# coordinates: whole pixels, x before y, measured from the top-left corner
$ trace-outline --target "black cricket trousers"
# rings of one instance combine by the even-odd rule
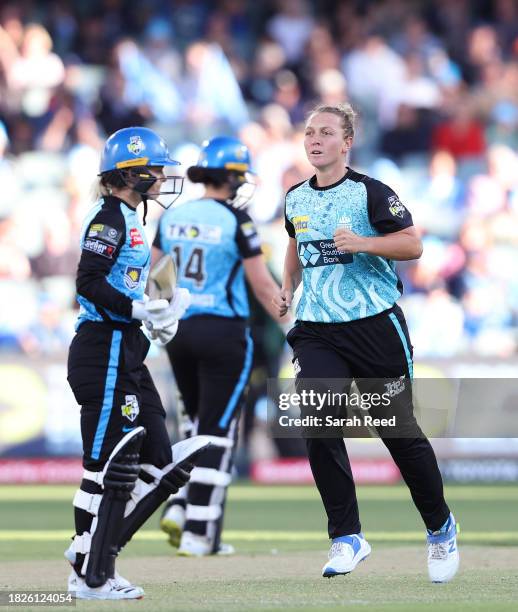
[[[390,309],[373,316],[345,323],[318,323],[298,321],[288,334],[287,340],[294,352],[293,362],[297,376],[297,388],[306,379],[344,379],[344,383],[353,379],[376,379],[382,394],[384,383],[394,382],[405,387],[398,402],[398,412],[405,412],[406,424],[400,437],[387,437],[378,429],[379,434],[398,467],[427,528],[436,531],[446,522],[450,512],[444,498],[442,479],[434,452],[429,441],[423,434],[414,418],[410,382],[413,374],[412,347],[403,313],[399,306],[395,305]],[[353,476],[343,437],[306,438],[307,451],[313,475],[327,513],[329,538],[361,532],[361,526]],[[368,381],[362,380],[359,384],[368,385]]]

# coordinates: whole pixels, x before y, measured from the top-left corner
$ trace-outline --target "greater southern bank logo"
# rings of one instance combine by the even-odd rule
[[[303,242],[299,244],[299,257],[303,265],[306,266],[309,264],[314,267],[320,257],[320,251],[310,242]]]
[[[353,256],[349,253],[342,253],[338,251],[333,240],[319,240],[299,242],[298,247],[298,254],[301,264],[305,267],[314,267],[339,264],[349,264],[353,262]]]

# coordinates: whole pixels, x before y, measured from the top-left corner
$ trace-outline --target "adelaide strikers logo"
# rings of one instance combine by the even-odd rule
[[[403,218],[406,209],[397,196],[390,196],[388,199],[389,209],[390,213],[394,216],[398,217]]]
[[[246,158],[246,153],[244,149],[244,147],[240,146],[235,149],[235,153],[234,153],[237,160],[242,161]]]
[[[125,404],[121,405],[121,412],[123,417],[128,418],[132,422],[134,422],[138,415],[140,411],[138,401],[136,395],[125,395]]]
[[[130,141],[127,147],[128,151],[138,157],[142,151],[146,148],[144,143],[139,135],[134,136],[130,136]]]

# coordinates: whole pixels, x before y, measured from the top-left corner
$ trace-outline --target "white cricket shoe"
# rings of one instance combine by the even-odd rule
[[[179,547],[183,529],[186,520],[185,515],[185,508],[179,504],[174,502],[166,505],[160,523],[161,528],[169,537],[169,542],[173,547],[177,548]]]
[[[458,570],[460,561],[456,538],[459,528],[452,513],[450,513],[448,520],[440,530],[433,532],[428,531],[427,535],[428,547],[428,570],[430,581],[436,583],[444,583],[450,581],[456,574]]]
[[[84,584],[84,578],[78,575],[73,567],[76,560],[76,554],[73,550],[71,545],[64,553],[65,558],[68,560],[72,567],[71,573],[68,579],[68,587],[69,592],[77,590],[77,585],[81,584],[81,580]],[[115,570],[113,579],[118,586],[122,588],[132,586],[129,580],[123,577]],[[70,588],[72,584],[73,588]]]
[[[192,533],[188,531],[183,531],[179,548],[177,554],[181,556],[196,557],[208,556],[214,554],[212,551],[212,545],[208,537]],[[221,543],[218,550],[215,554],[220,555],[231,555],[235,553],[233,545]]]
[[[322,572],[323,577],[330,577],[347,574],[353,571],[360,562],[367,558],[371,551],[371,547],[364,537],[362,533],[339,537],[334,539],[328,555],[329,560],[324,566]]]
[[[226,543],[220,543],[219,548],[216,554],[219,556],[229,556],[235,554],[235,548],[233,545]]]
[[[78,576],[73,569],[68,578],[68,591],[72,596],[78,599],[104,599],[108,600],[133,599],[141,599],[144,595],[144,590],[140,587],[133,585],[128,581],[116,573],[116,578],[110,579],[100,587],[94,588],[88,587],[83,577]]]

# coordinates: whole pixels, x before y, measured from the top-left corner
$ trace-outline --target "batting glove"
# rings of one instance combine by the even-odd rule
[[[159,299],[155,300],[151,300],[145,304],[145,309],[147,315],[145,321],[150,323],[154,331],[158,331],[163,330],[173,325],[178,319],[172,306],[166,299]]]
[[[170,326],[161,330],[154,330],[151,321],[145,321],[144,323],[146,331],[145,332],[148,338],[156,344],[160,346],[164,346],[172,340],[176,334],[178,329],[178,321],[176,321]]]
[[[173,312],[175,319],[179,321],[191,304],[191,295],[188,289],[178,287],[175,291],[173,299],[171,301],[171,311]]]

